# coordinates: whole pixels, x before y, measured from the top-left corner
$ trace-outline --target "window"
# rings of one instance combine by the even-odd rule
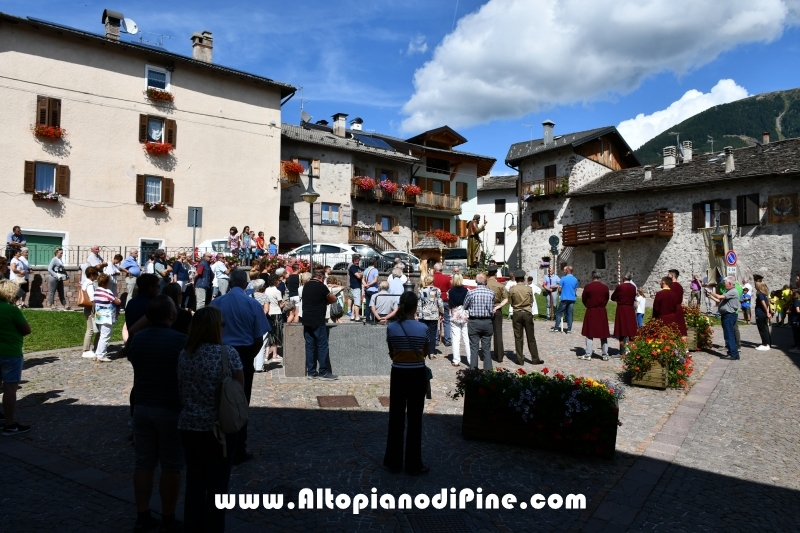
[[[399,218],[392,216],[378,214],[376,217],[376,230],[383,232],[390,232],[399,233]]]
[[[595,269],[606,269],[606,254],[605,250],[599,250],[593,252],[594,256]]]
[[[747,226],[758,225],[760,220],[759,205],[759,193],[754,194],[737,196],[737,226]]]
[[[446,221],[442,219],[429,217],[429,230],[434,231],[440,229],[445,229],[445,223]],[[449,231],[449,221],[447,221],[447,228]]]
[[[60,127],[61,100],[42,96],[37,96],[37,109],[35,123],[35,125]]]
[[[311,170],[311,160],[307,159],[299,158],[295,161],[299,163],[304,167],[305,171],[302,175],[308,175],[310,170]]]
[[[537,211],[532,214],[532,229],[536,230],[537,229],[551,228],[554,227],[554,211],[550,210],[548,211]]]
[[[146,68],[146,88],[153,88],[165,91],[170,91],[170,74],[166,69],[147,65]]]
[[[290,220],[290,218],[291,206],[287,205],[283,206],[284,205],[280,206],[279,215],[279,220],[285,221]]]
[[[460,197],[462,201],[468,201],[468,188],[467,183],[456,183],[456,196]]]
[[[174,186],[173,179],[147,175],[137,175],[136,188],[136,203],[156,203],[160,202],[173,207],[174,199]]]
[[[449,219],[444,219],[432,217],[415,216],[413,222],[415,230],[420,231],[433,231],[437,229],[445,229],[450,232],[450,223]]]
[[[68,195],[70,186],[70,170],[68,166],[44,162],[26,161],[24,171],[23,188],[24,192],[47,191],[58,193],[60,195]]]
[[[354,165],[353,170],[353,176],[366,176],[365,170],[362,168]]]
[[[346,252],[338,246],[328,245],[322,244],[324,245],[320,245],[316,253],[329,254],[337,254]]]
[[[699,203],[692,205],[692,230],[715,227],[717,216],[721,214],[720,221],[720,225],[727,225],[731,223],[730,212],[731,203],[729,199],[723,200],[712,200]]]
[[[601,221],[605,219],[605,211],[604,206],[596,206],[590,208],[593,222]]]
[[[377,181],[381,182],[388,180],[396,182],[396,172],[391,170],[382,169],[378,169],[376,172]]]
[[[322,203],[321,212],[321,223],[329,225],[339,225],[339,204]]]
[[[140,115],[139,126],[139,142],[143,143],[147,142],[156,143],[168,143],[176,148],[177,129],[177,125],[176,121],[155,116],[145,115]]]
[[[426,160],[426,172],[443,173],[450,174],[450,163],[446,160],[427,157]]]
[[[495,235],[495,245],[504,245],[505,243],[505,236],[504,232],[496,232]]]
[[[498,213],[505,213],[506,211],[506,200],[504,199],[495,199],[495,212]]]
[[[555,178],[557,174],[557,165],[553,164],[554,165],[549,165],[544,167],[544,171],[545,177],[546,179],[551,178]]]

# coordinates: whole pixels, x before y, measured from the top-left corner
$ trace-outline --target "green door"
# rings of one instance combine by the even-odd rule
[[[32,266],[48,266],[56,249],[62,247],[62,238],[53,236],[29,235],[25,235],[29,252],[29,264]]]

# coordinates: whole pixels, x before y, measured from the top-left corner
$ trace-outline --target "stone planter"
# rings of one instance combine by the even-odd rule
[[[511,409],[505,410],[492,409],[483,404],[482,398],[475,389],[467,389],[464,398],[464,409],[462,421],[462,436],[468,440],[475,440],[542,449],[569,454],[610,459],[614,457],[618,420],[618,406],[606,417],[585,416],[573,418],[572,423],[564,424],[561,416],[554,417],[560,422],[547,423],[534,420],[525,422],[519,414]],[[541,420],[554,419],[543,416]]]
[[[633,385],[664,390],[668,387],[668,379],[667,368],[663,366],[658,362],[654,362],[651,368],[648,372],[644,373],[641,379],[632,378],[631,384]]]

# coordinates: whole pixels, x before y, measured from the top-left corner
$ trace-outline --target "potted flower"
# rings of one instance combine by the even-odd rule
[[[55,141],[61,139],[67,135],[67,133],[65,129],[59,126],[31,125],[31,130],[36,138],[46,139],[50,141]]]
[[[167,155],[171,154],[174,149],[173,145],[169,143],[151,142],[147,142],[142,146],[147,154],[158,156]]]
[[[282,161],[282,166],[285,174],[293,174],[297,176],[305,172],[305,167],[298,162],[292,161]]]
[[[170,92],[162,90],[157,88],[149,87],[143,93],[147,98],[153,101],[163,103],[170,103],[174,102],[174,95]]]
[[[33,192],[33,200],[39,200],[47,202],[56,202],[60,199],[60,194],[56,192],[48,190],[38,190]]]
[[[430,233],[435,237],[443,243],[443,244],[448,245],[455,243],[458,239],[458,237],[447,231],[442,229],[438,229]]]
[[[376,181],[372,178],[365,176],[356,176],[352,180],[361,191],[373,191],[376,186]]]
[[[693,373],[693,361],[691,356],[676,324],[665,324],[659,320],[651,320],[642,327],[628,345],[626,350],[622,357],[623,363],[623,368],[630,377],[632,384],[653,388],[664,389],[668,387],[681,388],[686,386],[688,378]]]
[[[162,212],[167,211],[168,208],[166,203],[162,202],[143,202],[143,211],[157,211]]]
[[[712,345],[713,331],[710,318],[704,315],[700,312],[699,308],[691,306],[683,306],[683,309],[687,327],[687,342],[689,351],[694,351],[706,349],[710,349]]]
[[[381,188],[386,194],[391,195],[398,190],[399,186],[395,183],[388,179],[379,183]]]
[[[462,434],[464,438],[546,449],[561,452],[607,458],[612,458],[614,454],[619,411],[618,403],[624,396],[623,388],[609,381],[552,372],[547,367],[536,373],[528,374],[521,368],[514,373],[497,367],[493,370],[468,369],[459,371],[453,399],[464,396],[464,412],[462,422]]]
[[[537,186],[532,190],[531,194],[535,196],[539,196],[543,195],[543,189],[541,186]]]
[[[411,197],[415,197],[421,193],[421,188],[414,184],[402,184],[402,189],[406,196]]]
[[[355,226],[355,228],[363,230],[370,230],[374,229],[374,225],[371,225],[366,223],[362,221],[358,221]]]
[[[559,185],[554,188],[554,194],[558,195],[565,194],[569,191],[569,181],[567,177],[560,179]]]

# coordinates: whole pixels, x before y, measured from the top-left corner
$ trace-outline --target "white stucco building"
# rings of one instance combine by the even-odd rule
[[[518,175],[510,176],[488,176],[484,178],[479,178],[477,199],[478,209],[477,213],[481,216],[481,224],[485,216],[487,225],[483,235],[483,241],[495,262],[507,264],[512,270],[518,267],[517,231],[516,227],[519,223],[517,185]],[[531,265],[522,265],[526,268],[531,268]],[[510,228],[513,223],[515,229]]]

